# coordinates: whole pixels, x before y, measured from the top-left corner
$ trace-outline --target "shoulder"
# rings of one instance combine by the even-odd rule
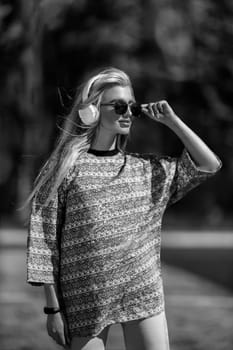
[[[153,153],[145,153],[141,154],[137,153],[131,153],[130,156],[145,165],[147,169],[149,168],[151,172],[153,177],[157,177],[158,176],[164,179],[167,178],[173,178],[174,175],[176,171],[177,163],[177,158]]]
[[[152,164],[156,164],[164,167],[168,166],[170,164],[174,163],[175,160],[176,159],[168,156],[163,156],[153,153],[141,153],[129,152],[125,152],[126,155],[130,158],[136,161],[143,162],[147,162]]]

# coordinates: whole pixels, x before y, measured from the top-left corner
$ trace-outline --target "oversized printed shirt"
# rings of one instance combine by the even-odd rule
[[[189,191],[204,181],[215,173],[201,170],[196,166],[185,148],[180,158],[159,157],[152,154],[142,155],[116,151],[89,151],[80,156],[62,183],[52,201],[46,206],[41,206],[48,193],[45,186],[33,200],[30,221],[27,246],[27,282],[33,285],[41,285],[52,282],[57,286],[59,302],[68,325],[70,336],[96,336],[108,325],[147,317],[161,313],[164,309],[164,297],[160,258],[161,238],[161,224],[164,212],[167,206],[177,201]]]

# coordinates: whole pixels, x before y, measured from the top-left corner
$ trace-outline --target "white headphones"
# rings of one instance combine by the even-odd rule
[[[90,125],[96,122],[99,118],[99,111],[97,107],[95,105],[91,104],[90,105],[84,108],[79,110],[79,114],[80,118],[85,125]],[[82,102],[85,102],[86,99],[88,99],[89,92],[91,88],[95,81],[99,79],[103,74],[98,74],[89,80],[83,90],[82,95]]]

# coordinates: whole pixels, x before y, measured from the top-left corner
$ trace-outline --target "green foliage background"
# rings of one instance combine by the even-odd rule
[[[185,0],[126,0],[122,1],[104,0],[95,1],[87,0],[30,0],[5,1],[0,4],[0,93],[0,190],[1,194],[0,213],[21,224],[27,216],[28,211],[16,211],[17,207],[22,203],[28,194],[39,168],[50,152],[58,134],[60,126],[69,108],[76,89],[85,78],[107,66],[115,66],[126,71],[132,79],[137,99],[143,103],[166,98],[181,118],[200,135],[223,161],[223,168],[220,173],[199,188],[195,190],[168,211],[166,225],[216,228],[232,226],[233,189],[232,185],[233,171],[233,115],[232,83],[233,71],[233,3],[229,0]],[[182,146],[176,136],[163,126],[145,119],[134,123],[130,140],[128,146],[129,150],[150,151],[174,156],[180,153]]]

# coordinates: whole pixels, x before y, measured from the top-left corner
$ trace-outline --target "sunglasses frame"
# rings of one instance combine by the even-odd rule
[[[110,103],[101,103],[102,106],[113,106],[116,114],[121,115],[125,114],[127,111],[129,107],[133,116],[138,117],[139,117],[142,111],[142,108],[140,104],[136,102],[128,103],[126,101],[122,100],[117,100],[117,101]],[[121,109],[124,108],[123,110]]]

